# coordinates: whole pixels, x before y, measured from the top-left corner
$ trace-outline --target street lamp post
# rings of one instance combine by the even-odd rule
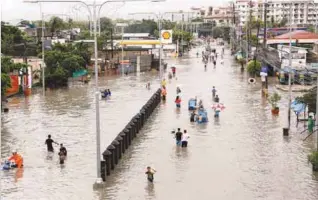
[[[25,3],[38,3],[45,2],[74,3],[81,3],[86,6],[89,12],[92,13],[90,8],[92,5],[93,9],[94,33],[94,53],[95,61],[94,59],[95,77],[95,87],[96,119],[96,143],[97,173],[97,178],[96,183],[98,184],[102,183],[101,174],[101,167],[100,162],[101,164],[100,145],[100,121],[99,104],[99,100],[100,94],[98,86],[98,70],[97,61],[98,57],[97,44],[97,14],[96,10],[99,5],[100,8],[107,3],[114,2],[137,2],[141,1],[156,2],[161,2],[166,0],[112,0],[104,1],[104,2],[100,4],[96,4],[96,0],[94,0],[93,4],[87,4],[86,2],[79,0],[28,0],[24,0]]]
[[[289,73],[288,80],[289,92],[288,105],[288,117],[286,127],[283,128],[283,134],[284,136],[288,136],[289,134],[291,122],[291,110],[292,92],[292,88],[291,84],[292,72],[292,32],[292,3],[290,3],[290,8],[289,25],[289,61]]]

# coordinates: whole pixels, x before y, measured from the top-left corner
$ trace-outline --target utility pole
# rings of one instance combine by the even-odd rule
[[[184,38],[183,37],[183,33],[182,33],[181,37],[181,42],[182,52],[182,56],[184,52],[183,44],[183,40]],[[184,32],[183,27],[184,29],[184,14],[182,14],[182,32],[183,32]]]
[[[263,41],[263,45],[264,49],[266,47],[267,39],[267,5],[268,7],[267,1],[265,1],[264,6],[264,28]]]
[[[292,33],[292,22],[293,24],[292,17],[292,11],[293,11],[292,7],[292,3],[290,3],[290,8],[289,25],[289,29],[290,27],[289,34],[289,64],[288,68],[289,72],[288,81],[289,90],[288,109],[288,117],[286,127],[283,128],[283,135],[288,137],[290,129],[291,113],[291,103],[292,93],[291,82],[292,74],[291,76],[292,70]]]
[[[113,43],[113,28],[110,29],[111,45],[111,58],[113,59],[114,48]]]

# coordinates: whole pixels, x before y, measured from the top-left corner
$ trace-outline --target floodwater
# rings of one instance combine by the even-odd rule
[[[95,110],[92,86],[77,86],[70,89],[51,92],[44,98],[39,94],[26,99],[11,99],[9,114],[2,114],[2,158],[9,156],[11,149],[15,148],[24,156],[25,166],[22,172],[1,172],[1,196],[5,199],[58,199],[95,200],[99,199],[112,200],[141,200],[145,199],[158,200],[209,200],[213,199],[220,200],[318,200],[318,175],[313,173],[311,167],[307,162],[307,155],[314,147],[314,137],[303,142],[304,134],[299,134],[303,129],[301,124],[298,129],[292,122],[292,132],[289,138],[282,137],[282,129],[286,120],[286,94],[282,93],[283,97],[280,104],[281,112],[278,117],[273,117],[265,100],[261,96],[259,79],[256,85],[247,84],[247,73],[242,73],[227,51],[224,66],[218,62],[216,69],[210,63],[205,71],[200,58],[195,57],[196,50],[191,52],[192,58],[168,61],[177,64],[177,78],[167,84],[168,96],[166,103],[162,103],[145,126],[133,145],[107,181],[105,188],[95,191],[92,186],[96,176],[95,147]],[[101,101],[101,142],[103,150],[158,87],[153,77],[149,75],[143,74],[138,78],[132,76],[101,81],[101,88],[109,85],[113,92],[111,101]],[[206,125],[190,124],[187,103],[188,99],[195,96],[202,100],[209,113],[209,121]],[[68,149],[69,156],[64,167],[59,167],[57,155],[48,155],[44,144],[47,134],[51,134],[57,142],[63,142]],[[176,148],[171,130],[179,127],[187,130],[190,136],[188,149]],[[218,120],[213,119],[211,90],[215,85],[221,101],[226,107]],[[144,172],[147,165],[154,167],[157,171],[154,184],[148,184]],[[177,84],[181,87],[182,108],[177,111],[174,104]],[[145,90],[145,83],[152,79],[154,83],[151,91]],[[271,80],[270,92],[274,90],[275,80]]]

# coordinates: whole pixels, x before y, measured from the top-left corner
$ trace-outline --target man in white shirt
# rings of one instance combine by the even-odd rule
[[[181,147],[182,147],[186,148],[187,146],[189,137],[187,133],[187,130],[184,130],[184,133],[182,135],[182,140]]]

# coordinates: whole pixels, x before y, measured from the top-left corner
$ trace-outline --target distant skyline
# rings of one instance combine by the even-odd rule
[[[104,5],[101,11],[101,17],[120,18],[134,18],[127,13],[136,12],[154,12],[177,11],[182,10],[186,11],[190,11],[190,7],[213,6],[225,5],[227,1],[217,0],[212,1],[210,0],[166,0],[166,2],[155,3],[147,2],[138,2],[116,3],[109,3]],[[40,9],[40,5],[37,3],[23,3],[23,0],[0,0],[1,4],[1,20],[6,21],[12,23],[17,23],[20,19],[31,20],[38,20],[41,18]],[[55,14],[65,14],[70,15],[75,20],[88,20],[88,13],[86,7],[79,3],[42,3],[42,10],[44,13]],[[142,16],[134,17],[139,19],[143,18],[148,18],[147,14]],[[88,3],[93,3],[93,0],[83,0]],[[99,3],[104,2],[98,0],[95,2]]]

